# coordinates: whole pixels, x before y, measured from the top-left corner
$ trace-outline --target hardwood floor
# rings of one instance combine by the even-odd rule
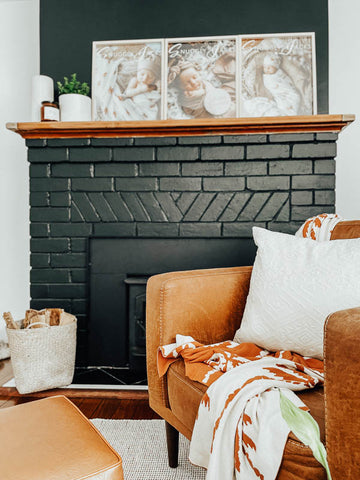
[[[0,361],[0,404],[0,408],[5,408],[36,400],[40,398],[57,395],[65,395],[89,418],[124,419],[156,419],[161,418],[149,407],[148,400],[148,395],[146,391],[127,390],[123,391],[115,390],[92,390],[58,389],[26,395],[20,395],[15,388],[11,388],[1,387],[5,383],[13,377],[10,360]]]

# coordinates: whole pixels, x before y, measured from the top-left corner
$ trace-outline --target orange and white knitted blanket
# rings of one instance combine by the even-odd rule
[[[343,220],[339,215],[335,214],[328,214],[324,213],[310,218],[305,221],[303,225],[299,228],[295,235],[302,238],[310,238],[317,241],[326,241],[330,240],[332,231],[339,222]]]
[[[207,468],[207,480],[275,480],[280,466],[289,431],[288,427],[281,414],[279,400],[280,390],[296,405],[302,408],[308,409],[293,392],[310,388],[323,383],[323,361],[308,358],[286,351],[271,353],[252,344],[246,343],[240,344],[230,341],[209,345],[203,345],[188,336],[176,335],[176,343],[160,347],[158,355],[158,368],[160,377],[165,374],[170,364],[182,357],[185,363],[185,373],[191,379],[210,386],[201,401],[192,436],[189,459],[192,463]]]

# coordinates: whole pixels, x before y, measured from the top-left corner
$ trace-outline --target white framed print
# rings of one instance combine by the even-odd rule
[[[220,118],[227,118],[236,117],[238,113],[238,75],[237,60],[238,40],[236,36],[218,36],[210,37],[174,38],[166,39],[165,46],[166,77],[164,84],[164,119]]]
[[[145,40],[105,41],[93,42],[92,71],[92,119],[104,121],[121,121],[158,120],[162,118],[163,107],[162,80],[164,68],[163,61],[164,39],[159,39]]]
[[[240,81],[239,108],[241,117],[284,116],[289,115],[311,115],[317,113],[316,74],[315,32],[305,33],[240,35],[239,55]]]

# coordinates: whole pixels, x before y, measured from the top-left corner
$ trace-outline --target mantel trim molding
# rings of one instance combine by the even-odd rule
[[[182,136],[227,135],[286,133],[319,132],[339,132],[355,120],[355,115],[349,114],[337,114],[335,115],[323,115],[276,117],[216,119],[169,120],[150,121],[108,122],[31,122],[7,123],[6,128],[20,135],[25,139],[60,138],[135,137],[175,137]]]

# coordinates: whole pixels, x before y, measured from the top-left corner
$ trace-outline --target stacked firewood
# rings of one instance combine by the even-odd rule
[[[56,308],[49,308],[38,311],[39,310],[30,309],[26,311],[24,321],[22,322],[16,322],[10,312],[4,312],[3,317],[6,323],[7,328],[11,329],[32,328],[40,328],[48,326],[59,326],[65,325],[71,323],[76,320],[76,317],[66,312],[62,309]]]

